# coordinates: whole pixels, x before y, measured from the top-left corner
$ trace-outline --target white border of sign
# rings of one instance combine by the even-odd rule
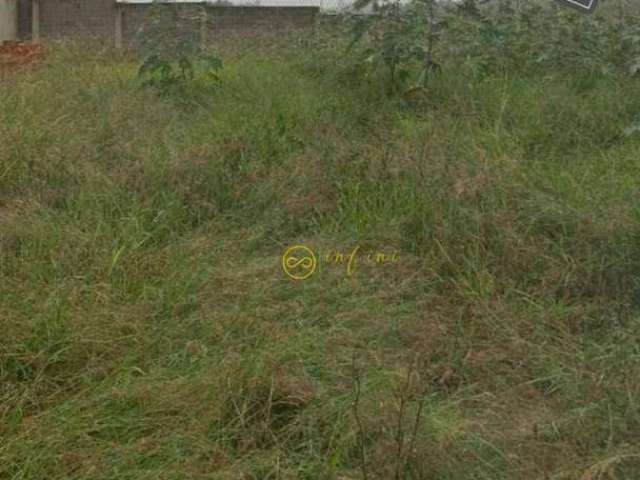
[[[589,5],[585,5],[575,0],[556,0],[563,4],[577,9],[583,12],[592,13],[595,9],[597,5],[597,0],[590,0]]]

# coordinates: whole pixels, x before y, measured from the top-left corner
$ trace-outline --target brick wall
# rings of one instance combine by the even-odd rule
[[[163,12],[162,18],[168,34],[199,35],[201,26],[199,18],[206,11],[208,37],[213,38],[222,33],[267,31],[311,27],[319,11],[318,7],[268,7],[246,6],[225,6],[182,3],[161,5]],[[116,5],[114,0],[40,0],[40,27],[41,37],[45,40],[49,38],[81,36],[99,37],[110,41],[114,41]],[[149,21],[149,11],[156,6],[146,4],[123,4],[123,38],[125,45],[135,44],[137,32]],[[19,0],[19,33],[22,38],[29,39],[31,30],[31,0]]]
[[[180,4],[168,4],[160,6],[153,6],[141,4],[127,4],[123,6],[123,43],[127,46],[134,46],[138,43],[140,31],[151,24],[156,22],[160,24],[155,30],[155,34],[165,36],[177,41],[181,39],[189,39],[197,44],[200,32],[200,18],[206,11],[202,5],[198,4],[178,3]]]
[[[115,2],[111,0],[40,0],[40,29],[42,37],[91,36],[114,39],[114,24]]]
[[[240,6],[214,6],[207,7],[209,31],[213,34],[227,30],[277,30],[312,26],[319,9],[315,7],[274,7]]]
[[[249,33],[286,30],[290,29],[312,27],[319,11],[318,7],[267,7],[245,6],[223,6],[213,5],[205,6],[197,4],[173,4],[162,6],[163,13],[160,18],[167,34],[177,37],[191,37],[195,41],[200,35],[202,15],[206,17],[207,38],[211,39],[232,33]],[[150,6],[129,4],[124,7],[123,18],[123,34],[124,44],[135,46],[138,32],[150,21]]]

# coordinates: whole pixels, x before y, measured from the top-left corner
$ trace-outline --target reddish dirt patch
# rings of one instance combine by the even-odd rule
[[[43,49],[40,44],[36,44],[15,42],[0,44],[0,68],[5,67],[18,67],[30,65],[40,60],[43,54]]]

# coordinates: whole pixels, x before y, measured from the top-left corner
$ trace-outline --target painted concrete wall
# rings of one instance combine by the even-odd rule
[[[17,39],[18,35],[18,19],[17,0],[0,0],[0,43],[4,41],[12,41]]]

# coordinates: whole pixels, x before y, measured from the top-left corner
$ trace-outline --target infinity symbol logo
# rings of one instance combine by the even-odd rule
[[[308,278],[315,272],[317,265],[317,261],[315,255],[312,250],[307,247],[300,245],[288,248],[284,253],[282,257],[282,266],[286,275],[296,280],[303,280]]]
[[[304,257],[299,259],[295,256],[291,256],[286,259],[287,270],[292,270],[300,266],[307,271],[313,267],[313,259],[309,257]]]

